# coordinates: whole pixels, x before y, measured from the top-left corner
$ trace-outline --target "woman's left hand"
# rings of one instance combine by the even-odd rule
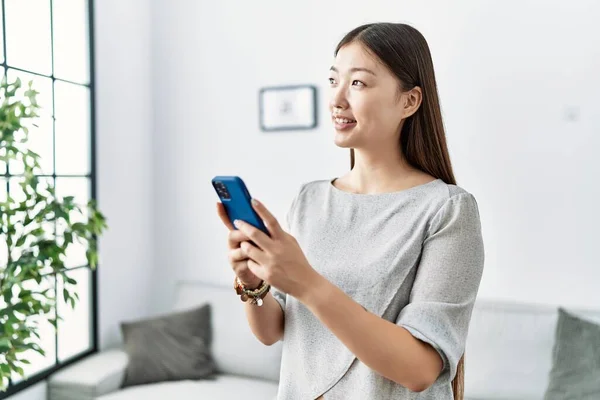
[[[299,299],[309,290],[320,275],[312,268],[295,238],[283,230],[277,220],[266,208],[263,204],[254,199],[252,201],[253,207],[266,225],[270,237],[252,225],[240,220],[235,221],[234,225],[248,237],[256,246],[247,241],[241,243],[241,247],[249,259],[248,266],[252,273],[278,289]]]

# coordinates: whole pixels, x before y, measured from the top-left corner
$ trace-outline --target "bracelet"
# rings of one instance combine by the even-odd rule
[[[250,304],[256,305],[260,307],[263,305],[263,300],[264,298],[270,290],[271,286],[263,280],[256,289],[250,289],[246,288],[244,284],[240,281],[237,275],[234,281],[234,288],[236,292],[240,297],[242,302],[246,302],[250,299]]]
[[[251,304],[255,305],[262,306],[264,297],[266,296],[270,289],[270,285],[263,281],[261,281],[260,285],[255,289],[247,289],[237,276],[234,281],[234,287],[238,295],[240,295],[242,301],[245,302],[251,299]]]

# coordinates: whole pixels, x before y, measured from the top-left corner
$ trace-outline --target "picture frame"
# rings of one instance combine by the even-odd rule
[[[298,130],[306,130],[313,129],[318,126],[317,115],[317,88],[313,85],[294,85],[290,86],[274,86],[261,88],[259,94],[259,104],[260,126],[261,130],[268,132],[275,131]]]

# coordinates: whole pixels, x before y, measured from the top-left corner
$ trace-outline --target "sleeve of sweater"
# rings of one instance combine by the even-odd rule
[[[406,329],[416,338],[430,344],[440,355],[444,365],[442,374],[447,373],[451,381],[456,373],[457,365],[464,352],[470,319],[480,283],[484,262],[484,252],[479,213],[475,198],[470,193],[459,193],[449,198],[432,218],[423,246],[420,260],[408,303],[401,311],[396,323]]]

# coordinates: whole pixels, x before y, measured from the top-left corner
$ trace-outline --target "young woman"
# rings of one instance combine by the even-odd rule
[[[473,195],[456,185],[447,149],[431,55],[425,39],[416,29],[404,24],[380,23],[360,26],[347,34],[337,46],[330,77],[331,96],[330,107],[337,146],[350,149],[351,169],[345,176],[303,183],[288,212],[285,231],[263,204],[254,200],[254,207],[267,225],[270,236],[239,220],[232,227],[220,203],[217,211],[229,229],[230,262],[236,275],[236,291],[246,303],[248,322],[257,339],[268,345],[284,340],[278,399],[429,399],[433,400],[462,399],[463,363],[466,336],[483,269],[484,255],[478,207]]]

